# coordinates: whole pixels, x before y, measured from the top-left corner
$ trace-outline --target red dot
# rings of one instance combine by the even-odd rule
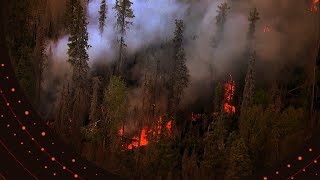
[[[291,166],[292,165],[288,164],[287,167],[290,168]]]
[[[55,161],[55,158],[53,157],[50,159],[53,161]]]
[[[44,151],[44,148],[41,148],[41,151]]]
[[[44,136],[46,135],[45,132],[42,132],[41,135]]]
[[[309,148],[309,152],[312,152],[312,148]]]
[[[299,156],[298,159],[300,162],[302,160],[302,156]]]
[[[26,127],[24,126],[22,126],[22,130],[26,130]]]
[[[15,92],[15,88],[12,88],[11,91],[14,92]]]
[[[76,174],[73,176],[76,178],[78,178],[78,175]]]
[[[2,64],[1,63],[1,67],[4,67],[6,65]]]
[[[25,111],[25,115],[29,115],[29,112],[27,111]]]
[[[317,160],[314,160],[314,163],[317,163]]]
[[[67,169],[65,168],[67,167],[63,166],[63,170]]]
[[[75,162],[75,159],[72,159],[72,162]]]

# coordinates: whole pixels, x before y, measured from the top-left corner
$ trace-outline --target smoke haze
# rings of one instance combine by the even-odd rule
[[[159,0],[155,1],[145,0],[133,0],[132,8],[135,16],[132,20],[133,24],[127,32],[125,40],[128,47],[127,50],[128,56],[133,55],[149,45],[158,44],[172,40],[175,26],[174,19],[183,19],[185,24],[185,50],[187,58],[187,64],[191,78],[191,82],[185,93],[185,97],[182,103],[184,105],[194,102],[198,97],[203,95],[211,94],[214,92],[208,92],[213,79],[220,78],[226,75],[233,69],[237,69],[246,47],[246,38],[249,25],[247,18],[251,9],[255,6],[260,14],[260,19],[257,24],[256,31],[256,39],[257,63],[262,67],[266,65],[273,67],[268,70],[270,78],[278,71],[282,64],[301,61],[301,53],[306,50],[301,48],[301,44],[310,44],[313,36],[312,31],[313,24],[310,20],[313,14],[308,11],[308,2],[296,0],[292,1],[286,0],[265,0],[227,1],[231,8],[229,11],[223,34],[219,37],[220,41],[218,47],[213,48],[212,41],[216,31],[216,20],[218,5],[226,1],[219,0],[190,2],[190,3],[183,2],[176,0]],[[90,0],[87,7],[88,21],[89,44],[92,46],[89,50],[89,55],[90,59],[89,64],[91,67],[100,63],[104,63],[109,64],[116,59],[117,47],[116,39],[118,38],[115,28],[115,12],[113,8],[115,0],[107,0],[107,16],[106,25],[102,34],[99,31],[99,12],[101,0]],[[49,42],[50,58],[54,62],[58,63],[59,67],[65,65],[66,67],[68,35],[65,34],[56,41]],[[48,76],[62,77],[60,72],[50,69],[52,73]],[[54,3],[53,7],[57,6],[66,3],[59,0]],[[142,94],[137,90],[133,90],[133,95]],[[62,14],[55,7],[54,14]],[[51,81],[56,78],[49,77],[45,81]],[[44,91],[51,89],[48,87],[44,87]],[[264,32],[266,27],[269,27],[268,32]],[[258,71],[264,71],[267,69],[261,68]],[[48,82],[44,84],[53,84]]]

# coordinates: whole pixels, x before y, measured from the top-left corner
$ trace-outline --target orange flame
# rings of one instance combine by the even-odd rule
[[[156,132],[154,131],[150,128],[146,126],[146,127],[143,128],[140,133],[140,137],[136,136],[135,135],[132,139],[131,137],[132,141],[127,147],[127,149],[131,150],[132,149],[135,147],[138,147],[140,142],[140,146],[145,146],[149,144],[149,142],[147,138],[147,132],[152,133],[150,134],[156,135]],[[156,127],[157,131],[157,135],[160,135],[161,133],[162,125],[161,127],[162,121],[162,116],[161,115],[157,123],[159,124]],[[166,123],[166,126],[165,126],[168,133],[171,133],[172,123],[172,121],[170,121]],[[123,131],[122,127],[119,131],[119,133],[122,137],[123,133]]]
[[[235,106],[230,105],[230,103],[232,100],[234,95],[235,89],[235,83],[232,79],[232,77],[230,74],[230,79],[226,82],[225,87],[225,101],[224,108],[225,112],[229,113],[227,114],[232,114],[236,112]]]
[[[319,0],[313,0],[313,2],[309,10],[310,12],[314,12],[318,11],[317,3],[319,3]]]

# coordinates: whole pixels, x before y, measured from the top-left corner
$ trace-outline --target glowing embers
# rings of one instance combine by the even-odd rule
[[[266,33],[270,32],[271,30],[271,26],[267,25],[265,25],[263,29],[263,32]]]
[[[166,123],[163,123],[163,119],[161,115],[160,117],[155,128],[153,128],[153,129],[147,126],[143,128],[139,134],[141,136],[135,136],[130,139],[130,142],[127,146],[126,144],[126,149],[128,149],[130,150],[137,147],[141,146],[145,146],[149,144],[148,137],[149,135],[154,136],[156,140],[160,139],[158,138],[162,133],[171,134],[172,121],[171,120]],[[123,131],[122,127],[119,131],[119,135],[122,136],[123,136]],[[165,127],[163,130],[162,127]]]
[[[195,122],[201,119],[202,119],[203,114],[198,114],[200,113],[196,114],[192,113],[191,118],[192,116],[192,121]]]
[[[318,11],[318,7],[317,6],[319,5],[317,5],[319,2],[319,0],[313,0],[313,1],[310,8],[309,9],[310,12],[314,12]]]
[[[230,103],[232,100],[234,95],[235,89],[235,83],[232,79],[232,77],[230,74],[230,79],[225,83],[225,87],[224,102],[224,109],[226,113],[231,114],[235,113],[236,109],[235,106],[230,105]]]

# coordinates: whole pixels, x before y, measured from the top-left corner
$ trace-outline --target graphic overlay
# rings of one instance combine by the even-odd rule
[[[0,43],[0,179],[49,179],[53,178],[62,179],[121,179],[107,171],[102,169],[78,155],[72,147],[61,140],[56,132],[49,128],[45,122],[39,116],[29,103],[22,90],[15,76],[12,65],[9,58],[7,49],[5,47],[2,29],[0,29],[1,36]],[[253,176],[242,178],[245,179],[259,179],[263,180],[278,179],[320,179],[320,144],[319,140],[320,136],[320,132],[316,130],[310,138],[305,140],[304,146],[299,149],[291,156],[280,162],[275,166],[260,172],[256,172]],[[232,103],[236,87],[231,74],[224,86],[224,102],[223,110],[230,116],[234,115],[238,111]],[[142,146],[147,146],[149,142],[146,137],[148,127],[144,127],[139,131],[139,135],[142,139],[136,136],[132,137],[135,141],[124,148],[130,150]],[[314,0],[309,12],[318,12],[319,0]],[[166,125],[164,130],[170,134],[172,122],[171,119]],[[267,33],[272,32],[272,26],[266,25],[262,32]],[[317,61],[320,62],[320,48],[318,45],[317,50]],[[192,115],[192,121],[196,122],[201,115]],[[123,134],[124,129],[119,129],[119,135]],[[161,124],[162,118],[160,115],[158,124]],[[158,131],[152,132],[157,133]]]

